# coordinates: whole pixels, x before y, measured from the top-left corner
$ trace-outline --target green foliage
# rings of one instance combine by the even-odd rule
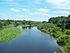
[[[58,44],[63,48],[65,53],[69,53],[70,51],[70,15],[67,17],[62,16],[58,17],[54,17],[49,19],[48,24],[47,22],[43,22],[38,25],[38,29],[40,30],[48,33],[56,38]]]
[[[65,34],[70,35],[70,30],[65,30]]]
[[[0,21],[0,30],[2,27],[2,23]]]
[[[14,27],[8,27],[10,28],[5,28],[1,30],[0,31],[0,42],[9,40],[16,37],[20,32],[20,30]]]
[[[70,14],[68,17],[62,16],[61,16],[50,18],[48,22],[50,23],[57,24],[58,27],[62,28],[62,32],[63,31],[66,29],[70,29]]]

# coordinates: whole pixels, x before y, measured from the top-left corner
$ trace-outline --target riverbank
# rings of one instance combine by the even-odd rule
[[[68,30],[65,30],[65,32],[62,32],[61,28],[60,28],[55,25],[50,23],[46,23],[46,24],[43,23],[39,25],[38,28],[40,31],[45,32],[49,34],[54,37],[57,41],[57,43],[60,47],[60,49],[62,52],[63,53],[69,53],[70,52],[69,41],[70,43],[69,39],[70,41],[70,36],[68,35],[66,34],[68,34]]]
[[[34,26],[30,25],[25,24],[27,25],[22,25],[21,24],[22,28],[32,27]]]
[[[14,38],[14,40],[9,41],[1,43],[0,44],[0,48],[2,48],[2,50],[0,50],[1,52],[0,53],[12,53],[10,52],[15,53],[60,53],[60,51],[58,45],[57,45],[55,41],[54,43],[54,39],[50,36],[47,34],[43,32],[41,32],[36,28],[38,27],[33,27],[29,28],[30,27],[23,29],[22,32],[18,37],[19,38]],[[45,35],[46,35],[46,36],[45,37]],[[53,46],[54,46],[54,47],[53,48]]]
[[[38,28],[40,31],[45,32],[49,34],[49,32],[44,29],[40,29]],[[65,53],[64,49],[62,48],[64,47],[59,46],[60,49],[62,53]]]
[[[0,30],[0,42],[6,41],[10,40],[14,38],[19,34],[20,34],[21,31],[19,31],[21,30],[15,27],[7,27]]]

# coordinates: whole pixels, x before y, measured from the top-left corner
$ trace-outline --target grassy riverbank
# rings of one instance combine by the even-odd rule
[[[20,32],[20,30],[18,28],[14,27],[7,27],[0,30],[0,42],[7,41],[16,37]]]
[[[58,44],[60,45],[60,48],[63,53],[69,53],[70,51],[70,36],[69,36],[70,34],[69,33],[70,30],[68,30],[66,29],[63,33],[61,29],[62,28],[60,28],[55,25],[51,23],[41,23],[38,27],[38,29],[51,35],[54,37],[56,38],[54,39],[56,39]],[[67,34],[68,34],[69,34],[68,36]]]

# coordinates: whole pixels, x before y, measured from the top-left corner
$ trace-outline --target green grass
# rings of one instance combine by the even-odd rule
[[[6,41],[10,40],[14,38],[15,38],[18,34],[19,36],[20,30],[15,27],[11,27],[7,28],[4,28],[0,30],[0,42]]]
[[[20,25],[24,28],[25,28],[31,25]]]

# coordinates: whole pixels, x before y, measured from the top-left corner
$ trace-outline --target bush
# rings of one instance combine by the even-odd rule
[[[70,30],[66,30],[65,33],[65,34],[70,35]]]
[[[0,41],[4,41],[9,40],[16,37],[20,32],[20,30],[15,27],[8,27],[10,28],[5,28],[0,31]]]

